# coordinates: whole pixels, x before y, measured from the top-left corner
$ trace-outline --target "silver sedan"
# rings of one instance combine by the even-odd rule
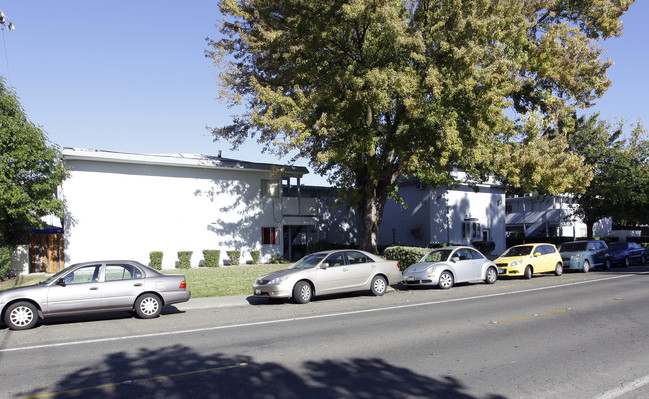
[[[403,273],[403,282],[408,285],[421,286],[437,286],[443,289],[451,288],[455,283],[482,280],[489,284],[495,283],[498,277],[498,272],[495,264],[474,248],[461,246],[454,246],[434,250],[425,255],[418,263],[409,266]]]
[[[334,250],[315,253],[305,257],[287,269],[274,272],[258,278],[253,285],[253,294],[257,297],[267,298],[271,299],[292,298],[295,302],[303,304],[309,302],[313,296],[338,293],[368,290],[374,295],[381,296],[386,292],[388,286],[400,282],[402,278],[398,262],[383,259],[375,255],[359,250]]]
[[[76,264],[68,267],[37,285],[16,288],[0,292],[0,306],[2,319],[10,329],[17,330],[28,329],[35,326],[40,318],[60,316],[125,311],[133,311],[141,318],[153,318],[158,316],[165,305],[188,301],[191,293],[186,288],[185,275],[167,275],[134,261],[99,261]]]

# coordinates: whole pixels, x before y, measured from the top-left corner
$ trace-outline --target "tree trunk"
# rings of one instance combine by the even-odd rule
[[[366,168],[364,171],[357,171],[356,188],[359,193],[359,197],[358,208],[360,220],[359,221],[360,249],[373,253],[377,253],[378,238],[384,209],[390,189],[396,181],[398,174],[386,171],[383,178],[376,183],[370,177],[369,173]],[[389,166],[388,170],[394,170],[393,165]]]

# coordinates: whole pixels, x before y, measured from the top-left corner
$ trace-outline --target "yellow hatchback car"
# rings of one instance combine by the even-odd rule
[[[522,276],[527,279],[530,279],[534,273],[546,273],[553,272],[557,277],[563,273],[563,267],[562,258],[556,247],[552,244],[538,243],[513,246],[510,248],[498,258],[494,262],[498,268],[499,275],[504,276]]]

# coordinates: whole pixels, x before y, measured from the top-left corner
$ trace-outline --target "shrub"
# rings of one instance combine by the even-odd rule
[[[0,246],[0,281],[4,281],[6,279],[10,278],[12,273],[11,267],[11,263],[14,251],[12,247],[8,246]]]
[[[163,251],[153,251],[151,252],[150,253],[150,257],[151,267],[157,270],[161,270],[162,268]]]
[[[220,250],[203,250],[203,255],[205,262],[205,266],[208,267],[219,267],[220,254]]]
[[[191,268],[191,259],[193,252],[194,251],[179,251],[178,254],[179,264],[179,268],[183,269],[187,269]]]
[[[226,251],[227,254],[230,261],[230,265],[231,265],[235,266],[240,264],[240,260],[241,252],[237,250],[232,250],[230,251]]]
[[[486,256],[490,255],[494,250],[495,248],[495,242],[491,241],[476,241],[472,242],[472,244],[476,249]]]
[[[426,248],[416,247],[396,246],[392,246],[385,249],[385,259],[398,260],[401,270],[403,270],[413,264],[418,262],[423,256],[430,252],[430,249]]]
[[[272,255],[268,262],[270,264],[275,264],[288,263],[288,260],[284,259],[281,255]]]
[[[261,251],[254,250],[249,252],[252,258],[252,263],[255,264],[259,264],[260,252]]]

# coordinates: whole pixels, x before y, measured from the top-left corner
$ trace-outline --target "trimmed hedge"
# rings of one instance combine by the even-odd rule
[[[241,252],[237,250],[234,250],[230,251],[226,251],[227,254],[230,261],[229,265],[235,266],[240,265],[240,260]]]
[[[220,250],[203,250],[203,255],[205,262],[205,266],[208,267],[219,267],[220,254]]]
[[[250,251],[250,254],[252,259],[252,263],[255,264],[259,264],[260,255],[260,251],[256,250],[252,250],[254,251]]]
[[[150,253],[150,257],[151,267],[157,270],[161,270],[162,268],[163,251],[153,251],[151,252]]]
[[[393,246],[386,248],[384,255],[386,259],[393,260],[397,260],[399,263],[401,271],[413,264],[418,262],[423,256],[430,252],[429,248],[414,247],[398,246]]]
[[[178,254],[179,264],[179,268],[182,269],[187,269],[191,268],[191,259],[193,252],[194,251],[179,251]]]
[[[491,255],[492,253],[495,249],[495,242],[491,241],[475,241],[471,243],[474,247],[484,255],[487,256]]]

